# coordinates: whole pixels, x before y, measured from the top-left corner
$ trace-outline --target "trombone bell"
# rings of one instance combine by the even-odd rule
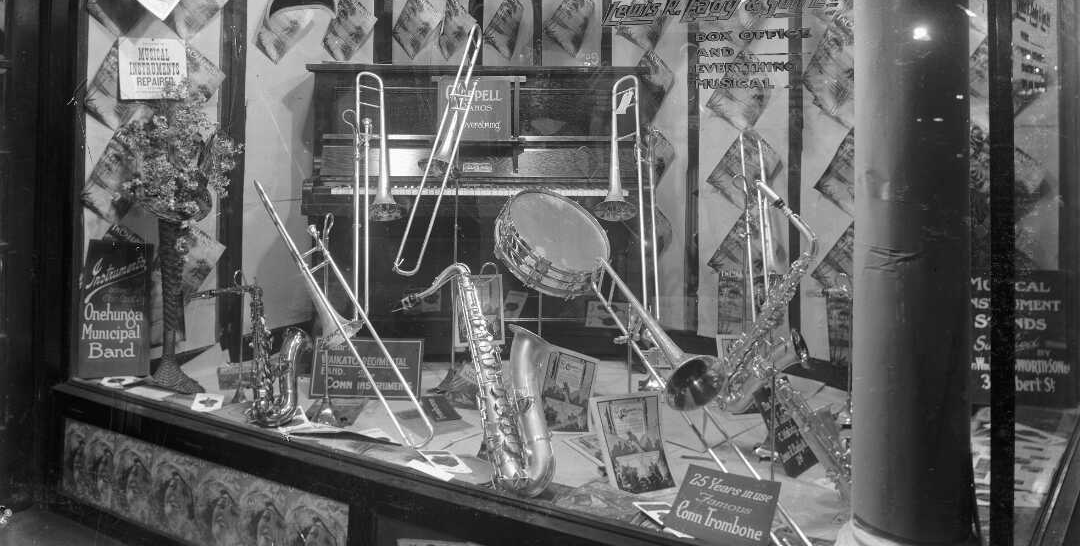
[[[376,193],[369,207],[369,214],[372,220],[378,222],[385,222],[395,220],[402,216],[402,208],[393,198],[390,190],[391,186],[389,176],[389,144],[387,136],[388,130],[385,125],[380,127],[381,134],[379,156],[379,170]],[[370,139],[371,118],[364,118],[363,123],[365,131]],[[380,92],[380,105],[383,105],[383,96]],[[384,119],[381,106],[380,107],[380,119]]]
[[[709,361],[703,358],[691,359],[676,367],[676,371],[668,378],[665,394],[665,401],[672,407],[681,411],[688,411],[705,406],[719,395],[724,379],[716,373],[716,366],[711,366]]]
[[[613,134],[609,172],[609,191],[604,200],[593,208],[594,215],[599,219],[612,222],[629,220],[637,214],[636,207],[625,199],[622,194],[619,159],[617,142]]]

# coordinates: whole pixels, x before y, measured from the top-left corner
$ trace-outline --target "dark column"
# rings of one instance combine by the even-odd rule
[[[856,116],[853,358],[854,362],[853,519],[841,541],[848,544],[961,544],[973,541],[973,513],[967,384],[970,348],[968,298],[970,244],[968,190],[969,111],[968,90],[968,16],[956,3],[936,0],[860,0],[855,3],[855,110]]]

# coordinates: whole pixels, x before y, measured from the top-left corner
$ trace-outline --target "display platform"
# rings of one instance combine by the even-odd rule
[[[332,402],[339,415],[355,418],[343,428],[348,436],[290,434],[249,424],[243,413],[245,404],[226,404],[218,411],[192,412],[193,397],[142,386],[111,390],[93,381],[74,380],[56,389],[67,401],[64,417],[140,438],[176,451],[318,495],[350,503],[352,513],[366,513],[388,503],[408,511],[447,502],[470,514],[485,513],[485,517],[537,526],[545,536],[569,534],[588,544],[666,543],[680,540],[642,517],[634,501],[673,501],[690,464],[714,466],[681,416],[662,403],[660,413],[664,444],[674,486],[643,494],[629,494],[609,485],[598,453],[590,455],[581,433],[554,433],[551,443],[556,463],[553,483],[536,499],[524,499],[491,490],[491,464],[477,456],[481,442],[479,411],[455,407],[461,419],[436,423],[436,435],[424,449],[452,451],[469,469],[463,473],[447,473],[431,465],[415,450],[399,445],[392,423],[377,401],[336,399]],[[819,464],[792,479],[753,453],[767,434],[761,414],[733,415],[717,412],[722,427],[762,477],[780,482],[780,503],[814,542],[831,543],[849,514]],[[628,381],[625,362],[600,361],[593,390],[595,396],[626,393]],[[818,382],[793,376],[789,378],[814,408],[841,407],[845,393]],[[228,402],[233,392],[215,389],[219,351],[215,348],[185,366],[185,371]],[[729,472],[750,475],[721,433],[710,425],[705,429]],[[354,480],[373,481],[393,491],[364,494],[367,504],[359,509],[347,485]],[[421,423],[407,401],[391,401],[391,407],[411,434],[420,435]],[[485,544],[484,533],[463,536],[453,532],[453,518],[421,521],[438,527],[424,531]],[[421,392],[438,384],[449,370],[449,363],[427,363],[423,367]],[[308,408],[320,401],[310,397],[310,378],[299,381],[299,407]],[[354,542],[367,531],[350,526],[350,544]],[[779,535],[791,533],[779,518],[773,525]],[[634,386],[646,376],[634,373],[628,380]],[[394,443],[361,437],[387,435]],[[697,411],[692,417],[700,424],[703,415]]]

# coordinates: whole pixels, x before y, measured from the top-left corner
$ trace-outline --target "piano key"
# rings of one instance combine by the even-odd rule
[[[523,190],[541,187],[568,197],[603,197],[607,195],[607,189],[598,187],[551,187],[540,184],[524,185],[501,184],[490,186],[464,186],[457,190],[449,187],[446,192],[447,196],[459,195],[473,197],[492,197],[513,196]],[[334,185],[329,187],[329,196],[351,196],[353,192],[353,187],[346,185]],[[419,188],[415,186],[406,186],[404,187],[392,187],[391,194],[397,196],[417,196]],[[439,187],[424,187],[423,196],[437,195]],[[361,193],[375,194],[376,189],[373,185],[367,193],[361,187]],[[629,195],[628,190],[623,190],[621,194],[625,197]],[[317,190],[312,190],[318,193],[322,193]]]

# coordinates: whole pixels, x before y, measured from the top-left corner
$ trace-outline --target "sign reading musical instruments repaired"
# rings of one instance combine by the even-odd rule
[[[690,465],[670,511],[664,518],[664,523],[667,527],[690,535],[705,543],[746,546],[763,546],[769,543],[771,526],[777,505],[780,486],[778,481],[758,480],[697,465]]]
[[[472,101],[462,134],[462,141],[505,141],[511,139],[511,78],[493,76],[474,78],[476,85],[472,93]],[[467,95],[463,93],[450,97],[453,77],[444,77],[438,79],[438,111],[442,112],[446,105],[448,99],[452,100],[451,105],[463,109],[468,100]]]
[[[331,397],[340,398],[377,398],[370,382],[346,345],[327,346],[324,339],[319,339],[315,346],[310,394],[311,398],[320,397],[328,390]],[[374,340],[367,338],[350,340],[385,398],[390,399],[408,399],[406,389]],[[384,344],[413,393],[419,393],[423,348],[423,339],[383,339]]]

